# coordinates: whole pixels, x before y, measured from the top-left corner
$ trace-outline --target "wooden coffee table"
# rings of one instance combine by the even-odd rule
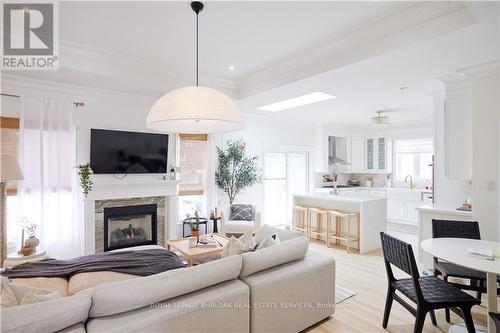
[[[197,259],[201,259],[208,256],[215,255],[222,252],[223,248],[230,239],[220,234],[208,234],[207,236],[213,235],[220,244],[217,245],[217,247],[199,247],[189,248],[189,242],[188,238],[183,238],[175,240],[168,241],[166,245],[167,250],[179,252],[187,261],[189,266],[193,266],[193,260]]]

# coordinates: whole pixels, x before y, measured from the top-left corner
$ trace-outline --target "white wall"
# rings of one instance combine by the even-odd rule
[[[434,140],[435,156],[435,175],[434,182],[435,186],[434,197],[435,206],[442,206],[454,208],[461,206],[465,202],[466,198],[472,194],[472,188],[469,181],[461,180],[452,180],[447,178],[445,172],[446,157],[445,153],[445,107],[444,92],[432,94],[434,98],[435,118]]]
[[[243,139],[246,144],[247,156],[258,156],[258,164],[262,168],[263,159],[265,147],[269,145],[276,145],[308,147],[314,151],[310,157],[310,165],[312,171],[319,170],[321,162],[315,157],[321,155],[319,144],[321,136],[321,126],[290,121],[278,120],[263,116],[250,114],[245,114],[245,128],[239,131],[231,133],[223,133],[222,140],[218,145],[225,145],[228,140],[232,140]],[[263,189],[261,183],[245,190],[236,197],[236,203],[247,203],[254,204],[257,208],[257,212],[262,212],[263,196]],[[228,205],[227,195],[219,190],[219,206],[224,209],[227,209]]]
[[[499,191],[498,187],[499,181],[499,153],[495,146],[499,141],[499,113],[500,105],[499,100],[500,96],[499,75],[497,70],[496,74],[479,77],[472,80],[472,177],[472,195],[473,217],[481,223],[481,234],[483,239],[492,240],[498,240],[499,232],[499,211],[498,213]]]

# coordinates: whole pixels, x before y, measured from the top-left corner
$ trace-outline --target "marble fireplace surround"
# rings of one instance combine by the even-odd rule
[[[157,244],[161,246],[165,246],[165,225],[167,225],[166,212],[167,210],[165,196],[157,196],[153,197],[137,198],[123,199],[101,200],[95,201],[95,253],[103,252],[104,246],[104,208],[130,206],[153,204],[157,204]]]
[[[103,215],[105,207],[128,206],[147,204],[157,204],[157,244],[164,245],[166,240],[175,238],[176,234],[176,223],[169,223],[169,221],[175,221],[178,214],[178,207],[177,193],[179,181],[175,180],[167,180],[163,179],[163,175],[129,175],[124,179],[117,179],[109,175],[92,175],[93,189],[92,191],[84,201],[83,210],[83,222],[85,227],[84,244],[84,255],[93,254],[97,252],[102,252],[104,247],[103,240]]]

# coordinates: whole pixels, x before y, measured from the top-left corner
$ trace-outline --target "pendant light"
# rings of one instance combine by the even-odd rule
[[[234,131],[243,128],[244,125],[243,116],[235,102],[228,96],[214,89],[207,87],[199,86],[198,53],[198,16],[204,7],[203,3],[196,1],[191,3],[191,7],[196,15],[196,85],[176,89],[164,95],[156,101],[149,111],[146,122],[146,126],[151,129],[169,133],[203,134]]]

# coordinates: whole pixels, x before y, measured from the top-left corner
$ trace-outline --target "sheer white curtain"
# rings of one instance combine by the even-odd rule
[[[217,187],[215,183],[215,173],[217,165],[217,154],[216,147],[221,146],[222,140],[222,134],[208,134],[208,155],[207,168],[206,187],[205,191],[207,198],[207,202],[208,210],[210,210],[217,206],[220,211],[221,208],[219,204],[218,195],[218,191]]]
[[[23,98],[20,121],[20,161],[24,174],[24,180],[21,184],[19,195],[20,215],[28,218],[30,222],[35,223],[39,226],[37,234],[40,239],[39,247],[47,250],[50,256],[59,259],[71,258],[82,255],[83,235],[83,227],[76,215],[76,199],[77,183],[75,166],[76,162],[76,149],[75,128],[73,120],[74,109],[71,102],[38,98]]]

